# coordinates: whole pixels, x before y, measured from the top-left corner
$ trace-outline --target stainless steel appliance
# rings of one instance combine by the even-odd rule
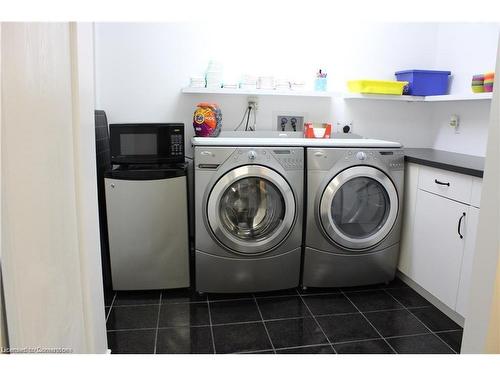
[[[167,166],[153,165],[125,165],[105,173],[105,183],[106,205],[108,227],[112,282],[114,290],[139,290],[177,288],[190,286],[189,269],[188,221],[186,174],[186,165]]]
[[[195,174],[195,243],[196,289],[201,292],[253,292],[291,288],[299,285],[302,234],[303,168],[303,147],[208,147],[196,146],[194,152]]]
[[[302,286],[325,287],[352,286],[385,282],[392,280],[395,274],[399,251],[404,175],[404,156],[401,148],[348,148],[307,148],[307,208],[305,249]]]
[[[110,124],[109,128],[110,132],[110,138],[111,160],[113,164],[167,164],[184,163],[184,124],[176,123],[128,123],[126,124]]]

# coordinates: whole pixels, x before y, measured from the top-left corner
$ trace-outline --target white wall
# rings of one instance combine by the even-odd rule
[[[2,257],[1,234],[1,203],[0,206],[0,349],[7,346],[7,339],[6,322],[3,297],[2,272]],[[1,88],[0,90],[0,166],[1,164],[1,138],[2,110],[1,97],[2,97]],[[2,80],[1,75],[1,59],[2,61],[1,52],[1,47],[0,49],[0,88]],[[1,194],[2,190],[1,185],[2,185],[1,178],[1,167],[0,170],[0,203],[1,201]],[[0,23],[0,47],[2,39],[1,32],[1,28],[2,23]]]
[[[104,307],[99,250],[97,209],[95,178],[95,163],[93,113],[93,97],[88,95],[92,83],[92,70],[80,69],[86,57],[78,58],[86,49],[75,47],[75,29],[71,30],[69,23],[3,23],[1,48],[2,66],[2,135],[1,139],[2,211],[2,266],[10,347],[69,348],[75,353],[104,352],[107,348],[104,318]],[[86,51],[92,51],[92,43]]]
[[[417,24],[360,25],[347,28],[339,24],[320,27],[274,28],[263,25],[252,27],[226,25],[207,28],[188,24],[109,24],[97,23],[96,28],[96,107],[106,110],[110,122],[155,121],[181,121],[185,123],[188,134],[192,134],[192,113],[197,103],[204,100],[217,101],[223,110],[223,130],[231,130],[239,122],[245,109],[246,97],[183,95],[179,91],[188,84],[190,75],[203,73],[209,60],[213,58],[224,62],[227,76],[237,76],[242,73],[281,75],[304,80],[312,87],[315,71],[321,67],[329,73],[330,90],[345,91],[345,81],[350,78],[373,77],[392,79],[394,71],[414,66],[431,69],[435,61],[436,24]],[[355,132],[368,136],[401,141],[408,146],[431,146],[433,142],[430,114],[420,103],[353,102],[345,105],[343,100],[319,98],[260,97],[257,124],[258,131],[275,129],[274,116],[278,111],[306,113],[309,120],[335,122],[339,120],[354,121]]]
[[[469,92],[471,72],[491,70],[494,65],[498,25],[450,24],[421,23],[417,24],[369,24],[361,25],[329,24],[322,26],[306,24],[296,28],[274,28],[271,24],[254,27],[221,23],[207,28],[198,25],[169,23],[163,24],[98,23],[95,27],[96,53],[96,108],[106,110],[110,122],[180,121],[186,124],[188,138],[192,135],[192,112],[198,102],[207,100],[219,103],[223,112],[223,130],[231,130],[239,122],[245,109],[246,96],[188,95],[180,93],[181,88],[187,86],[190,75],[203,73],[210,58],[224,62],[226,77],[237,79],[243,72],[257,75],[268,74],[305,80],[311,89],[315,73],[320,66],[329,73],[329,89],[333,91],[345,91],[345,81],[354,78],[394,79],[394,71],[411,68],[426,69],[440,68],[452,70],[456,77],[451,88],[452,92]],[[316,98],[260,97],[257,124],[257,130],[274,130],[276,112],[303,112],[309,120],[321,122],[353,121],[355,132],[364,136],[400,141],[407,147],[428,147],[484,155],[486,141],[489,103],[417,103],[370,101],[345,101],[341,99]],[[456,135],[447,124],[451,113],[458,113],[462,118],[460,134]]]
[[[438,25],[437,36],[437,47],[435,55],[435,69],[451,70],[453,75],[449,93],[455,94],[471,93],[470,87],[472,75],[496,70],[495,66],[499,28],[499,24],[448,23]],[[490,101],[476,101],[472,102],[458,102],[432,103],[432,121],[435,133],[433,148],[482,156],[485,154],[488,132],[490,108]],[[457,114],[460,118],[460,127],[458,135],[449,125],[450,114]]]

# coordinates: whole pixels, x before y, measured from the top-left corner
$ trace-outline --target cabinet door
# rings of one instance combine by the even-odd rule
[[[466,309],[468,301],[470,288],[470,280],[476,241],[477,228],[480,209],[473,207],[469,207],[467,218],[465,225],[465,236],[464,234],[465,244],[462,262],[461,272],[456,305],[456,311],[463,316],[466,317]]]
[[[413,279],[449,307],[455,310],[465,238],[460,237],[458,228],[461,217],[467,214],[468,206],[457,202],[422,190],[418,190],[415,221],[414,226],[414,236],[411,266]],[[461,222],[460,232],[464,234],[464,218]]]

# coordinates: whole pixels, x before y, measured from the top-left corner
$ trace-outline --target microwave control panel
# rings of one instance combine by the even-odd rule
[[[184,151],[183,148],[184,144],[183,139],[183,134],[171,134],[170,136],[171,140],[170,145],[170,154],[173,156],[179,156],[184,155]]]

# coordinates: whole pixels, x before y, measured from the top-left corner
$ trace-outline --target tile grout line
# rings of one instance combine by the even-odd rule
[[[207,299],[208,302],[216,303],[219,302],[238,301],[249,300],[253,300],[253,297],[246,297],[244,298],[236,298],[218,299],[215,300]],[[194,303],[196,302],[192,302],[190,303]]]
[[[256,298],[254,294],[253,296],[254,302],[256,305],[263,324],[267,335],[272,347],[274,354],[276,354],[276,350],[271,338],[267,327],[265,322],[261,311]]]
[[[115,292],[111,303],[109,307],[109,310],[107,316],[106,314],[106,318],[105,323],[107,323],[112,308],[116,298],[117,292]]]
[[[157,348],[157,341],[159,329],[159,323],[160,319],[161,309],[162,296],[163,292],[160,292],[159,306],[158,308],[157,323],[156,327],[155,336],[154,350],[153,354],[156,354]]]
[[[209,325],[211,334],[213,351],[214,351],[214,354],[217,354],[216,351],[214,334],[213,327],[212,318],[211,313],[210,302],[207,295],[207,299],[206,302],[208,307]]]
[[[381,289],[383,290],[399,303],[399,304],[403,306],[404,309],[408,308],[394,296],[394,295],[390,292],[396,288],[391,288],[393,289]],[[421,297],[429,304],[421,306],[417,306],[411,307],[414,309],[419,309],[426,308],[432,306],[433,306],[430,302],[425,299],[424,297],[420,296]],[[408,288],[410,289],[414,292],[416,293],[412,288]]]
[[[390,344],[381,334],[379,330],[372,324],[364,314],[351,300],[346,294],[347,293],[343,292],[342,293],[347,300],[357,309],[362,316],[376,332],[385,342],[390,348],[392,350],[394,354],[398,354],[394,348]]]
[[[305,301],[302,294],[299,293],[299,295],[303,304],[305,305],[310,315],[311,315],[315,322],[318,326],[325,337],[326,338],[328,343],[331,347],[335,354],[338,354],[332,343],[328,337],[320,324],[314,315]]]
[[[111,333],[115,332],[119,332],[136,331],[146,331],[155,330],[155,327],[149,327],[147,328],[127,328],[117,329],[107,330],[107,332],[111,332]],[[167,327],[170,328],[181,328],[179,327]]]
[[[433,331],[437,334],[440,333],[444,333],[459,332],[463,332],[463,329],[448,329],[450,330],[445,330]]]
[[[453,353],[458,354],[455,350],[438,335],[433,331],[417,316],[410,310],[400,302],[391,294],[387,292],[386,293],[388,294],[395,300],[402,305],[407,312],[408,312],[422,324],[427,330],[439,340],[447,346]],[[427,306],[425,307],[429,307],[431,306]]]
[[[326,347],[331,347],[331,345],[326,343],[322,343],[324,344],[314,344],[298,346],[284,347],[276,349],[276,351],[279,351],[293,349],[308,348],[321,347],[325,346]],[[235,352],[234,354],[250,354],[254,353],[257,354],[261,352],[269,351],[269,349],[265,349],[261,350],[251,351]]]

